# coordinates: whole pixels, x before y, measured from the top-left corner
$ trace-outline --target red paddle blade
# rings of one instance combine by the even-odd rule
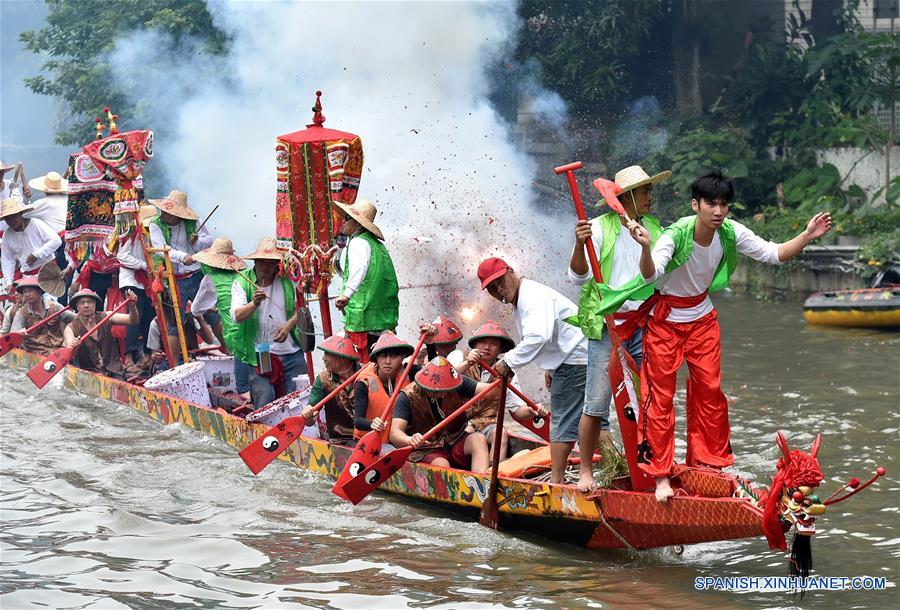
[[[609,373],[614,395],[614,402],[616,409],[632,486],[635,491],[640,491],[654,487],[654,479],[638,467],[638,421],[637,404],[633,404],[629,390],[629,381],[637,396],[639,391],[640,383],[639,377],[631,367],[630,359],[626,355],[627,370],[623,369],[619,349],[623,350],[615,337],[609,362]],[[614,330],[609,336],[614,336]]]
[[[391,451],[343,485],[343,497],[356,505],[400,469],[407,461],[412,451],[412,447],[405,447]]]
[[[18,347],[23,342],[23,335],[18,332],[12,332],[8,334],[0,336],[0,357],[1,357],[13,349]]]
[[[591,183],[601,194],[604,198],[606,203],[612,210],[621,215],[625,214],[624,208],[616,196],[622,192],[622,188],[614,182],[603,178],[598,178]]]
[[[543,417],[534,414],[523,420],[516,420],[522,425],[530,430],[549,443],[550,437],[550,415]]]
[[[305,419],[297,416],[285,419],[269,429],[266,433],[259,437],[240,451],[239,455],[253,474],[257,474],[273,461],[293,443],[304,429]]]
[[[333,493],[344,499],[350,500],[344,495],[343,488],[344,484],[357,476],[376,461],[380,454],[382,443],[380,432],[373,430],[364,435],[356,446],[332,489]]]
[[[67,365],[73,356],[75,349],[74,347],[64,347],[53,352],[41,362],[33,367],[27,374],[27,375],[40,390],[61,370]]]

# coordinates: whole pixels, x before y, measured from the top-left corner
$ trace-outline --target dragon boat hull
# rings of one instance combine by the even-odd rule
[[[681,467],[672,479],[685,493],[671,499],[667,506],[657,503],[652,493],[630,491],[628,478],[617,479],[613,487],[601,489],[588,497],[573,488],[525,479],[500,477],[498,491],[501,529],[529,532],[558,541],[593,548],[625,548],[642,549],[762,536],[761,511],[750,499],[733,497],[738,484],[732,476],[716,472]],[[165,425],[180,423],[241,449],[267,431],[267,426],[254,424],[215,408],[208,408],[122,381],[68,366],[62,373],[65,387],[88,395],[113,401],[130,407]],[[491,479],[487,476],[465,471],[408,463],[380,487],[382,491],[407,497],[477,518]],[[325,441],[301,437],[279,457],[300,467],[336,479],[350,456],[351,448],[333,445]],[[1,359],[9,369],[29,369],[40,361],[40,357],[15,349]]]
[[[823,292],[818,292],[809,296],[804,303],[803,315],[806,322],[811,324],[846,327],[900,327],[900,287],[891,287]]]

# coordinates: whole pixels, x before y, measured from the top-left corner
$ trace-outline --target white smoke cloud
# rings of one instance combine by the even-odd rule
[[[260,236],[274,234],[275,136],[302,129],[310,120],[315,90],[322,89],[326,126],[361,135],[366,158],[359,196],[374,201],[380,210],[376,221],[385,234],[402,285],[446,282],[450,295],[421,289],[402,293],[401,327],[408,333],[417,321],[459,312],[440,309],[450,302],[475,304],[484,309],[466,326],[468,330],[499,310],[478,287],[474,271],[482,257],[499,254],[525,275],[553,286],[562,286],[571,245],[571,213],[552,218],[542,215],[535,206],[531,185],[538,167],[511,142],[509,127],[489,105],[485,67],[512,49],[519,26],[513,3],[301,3],[216,2],[208,5],[217,25],[233,36],[229,55],[210,59],[189,42],[181,44],[174,56],[159,53],[173,44],[166,34],[146,32],[122,38],[110,60],[122,84],[139,98],[153,101],[141,109],[146,118],[175,126],[176,137],[158,139],[152,164],[163,164],[175,187],[185,190],[201,216],[217,202],[223,205],[210,225],[214,233],[230,237],[241,252],[251,250]],[[562,101],[553,93],[543,99],[531,92],[538,108],[560,115]]]

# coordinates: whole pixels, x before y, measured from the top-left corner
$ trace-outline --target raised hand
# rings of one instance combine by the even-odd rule
[[[832,218],[830,212],[822,212],[813,216],[808,223],[805,233],[810,240],[818,239],[830,231],[832,227]]]
[[[583,246],[590,238],[592,234],[592,229],[590,221],[586,220],[579,220],[575,228],[575,234],[576,244],[579,246]]]
[[[634,220],[631,220],[625,225],[631,234],[632,238],[642,246],[647,247],[650,245],[650,236],[647,230]]]

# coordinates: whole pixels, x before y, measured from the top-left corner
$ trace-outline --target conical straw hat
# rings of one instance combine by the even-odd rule
[[[26,212],[33,209],[33,205],[23,205],[16,197],[11,197],[1,202],[0,205],[0,219],[8,217],[18,213]]]
[[[282,253],[278,250],[275,239],[271,237],[265,237],[261,238],[255,251],[241,258],[252,260],[282,260]]]

